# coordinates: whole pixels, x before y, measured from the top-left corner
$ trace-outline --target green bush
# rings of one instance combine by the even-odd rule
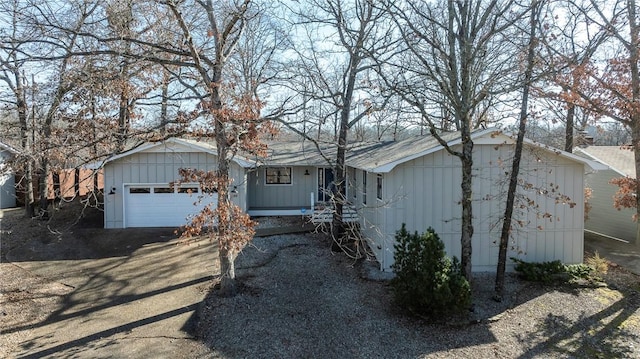
[[[546,283],[559,282],[566,282],[577,279],[590,279],[594,268],[584,264],[564,265],[558,260],[547,262],[526,262],[516,258],[512,258],[510,259],[516,263],[515,269],[520,275],[520,276],[526,280]]]
[[[416,314],[434,317],[460,311],[468,308],[471,303],[471,292],[469,282],[464,278],[457,258],[450,259],[446,256],[443,243],[433,229],[429,228],[426,233],[420,235],[416,232],[411,235],[406,229],[405,223],[396,234],[396,239],[393,269],[395,277],[391,282],[396,303],[401,307]]]

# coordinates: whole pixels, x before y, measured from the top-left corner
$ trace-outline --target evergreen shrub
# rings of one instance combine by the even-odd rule
[[[396,303],[401,307],[415,314],[432,317],[439,317],[468,309],[471,303],[471,292],[469,282],[464,278],[458,259],[454,257],[452,259],[446,256],[443,243],[435,231],[431,228],[421,235],[416,232],[412,234],[407,231],[404,223],[401,228],[396,234],[396,239],[393,269],[395,276],[391,283]]]

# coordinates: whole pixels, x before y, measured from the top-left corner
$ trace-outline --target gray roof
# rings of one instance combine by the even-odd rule
[[[616,146],[589,146],[582,148],[578,148],[576,152],[581,152],[595,160],[609,166],[613,170],[624,176],[628,176],[634,178],[636,177],[634,153],[632,148]]]
[[[347,163],[350,166],[369,171],[376,172],[387,172],[399,163],[405,162],[425,155],[439,149],[441,145],[435,137],[429,135],[427,136],[415,136],[404,140],[393,142],[384,142],[372,144],[361,144],[352,149],[348,154]],[[449,143],[455,139],[460,137],[459,133],[447,133],[441,135],[442,139]]]
[[[429,134],[428,136],[417,136],[396,142],[389,142],[355,148],[348,154],[347,163],[350,166],[376,173],[388,173],[397,165],[444,149],[438,140]],[[607,166],[597,162],[529,140],[525,138],[525,145],[533,146],[568,159],[582,163],[590,167],[594,170],[604,170]],[[515,136],[496,128],[480,129],[472,132],[471,136],[474,141],[480,138],[484,138],[496,143],[515,143]],[[451,132],[439,135],[450,147],[461,143],[460,132]]]
[[[336,152],[336,147],[332,144],[318,143],[318,147],[314,142],[301,140],[299,141],[273,141],[267,142],[267,157],[258,159],[259,164],[270,166],[329,166],[335,162]]]
[[[346,162],[348,166],[376,173],[388,173],[399,164],[445,149],[438,140],[430,135],[425,136],[416,136],[396,142],[354,143],[348,145],[346,156]],[[333,166],[335,162],[337,146],[333,143],[315,143],[311,141],[302,139],[298,141],[284,140],[272,140],[267,142],[267,157],[259,157],[248,154],[239,154],[234,157],[234,162],[245,168],[251,168],[257,166],[312,166],[316,167]],[[147,143],[134,149],[107,159],[104,163],[161,145],[172,142],[189,147],[196,151],[201,151],[217,155],[215,144],[210,142],[179,138],[170,138],[163,142]],[[607,169],[605,165],[579,156],[526,140],[527,145],[536,146],[559,155],[585,164],[594,169]],[[472,132],[472,138],[487,137],[498,143],[513,142],[513,136],[496,129],[482,129]],[[456,132],[441,134],[441,137],[450,147],[461,143],[460,133]]]

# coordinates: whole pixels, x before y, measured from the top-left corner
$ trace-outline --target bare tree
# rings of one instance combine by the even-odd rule
[[[268,123],[263,121],[261,115],[262,103],[258,96],[258,88],[268,72],[266,66],[272,56],[262,50],[249,46],[251,39],[246,37],[254,23],[261,15],[259,4],[250,0],[233,0],[218,2],[212,0],[194,1],[170,1],[158,1],[171,12],[174,21],[181,34],[183,48],[173,49],[164,44],[149,44],[154,49],[162,48],[166,55],[183,51],[179,62],[167,62],[192,69],[191,83],[184,83],[199,100],[198,109],[191,113],[192,119],[203,118],[208,121],[194,134],[205,137],[214,137],[217,149],[217,168],[214,179],[218,196],[217,207],[211,214],[216,219],[215,236],[218,240],[221,269],[220,293],[231,296],[237,292],[234,261],[247,236],[235,232],[234,222],[240,221],[247,224],[246,228],[250,229],[250,223],[240,218],[241,214],[229,199],[230,173],[230,164],[237,152],[259,153],[265,149],[258,136],[261,129],[269,130]],[[253,54],[240,54],[240,50],[249,51],[249,49],[259,51],[261,55]],[[250,64],[245,61],[257,61]],[[207,177],[212,174],[200,174]]]
[[[27,28],[23,14],[27,11],[28,5],[20,1],[2,2],[0,16],[6,20],[5,26],[0,29],[0,49],[2,56],[0,60],[0,79],[8,89],[8,94],[2,96],[1,101],[8,109],[16,112],[19,128],[18,134],[20,146],[19,162],[23,164],[23,182],[25,190],[25,213],[27,217],[33,217],[35,197],[32,183],[35,163],[31,155],[33,143],[30,133],[31,125],[29,107],[27,98],[28,84],[29,79],[26,78],[25,73],[29,60],[30,44],[34,38],[33,34]],[[5,135],[9,135],[10,129],[5,127]]]
[[[582,79],[580,85],[574,89],[574,94],[571,98],[572,103],[582,107],[595,114],[613,119],[630,129],[635,161],[636,174],[640,174],[640,109],[637,104],[640,100],[640,23],[638,19],[638,3],[634,0],[622,0],[610,1],[590,0],[580,4],[579,9],[588,22],[610,37],[607,46],[602,46],[597,56],[586,65],[581,67],[579,75]],[[640,196],[635,196],[637,212],[636,217],[640,214]],[[640,182],[635,178],[635,193],[640,193]],[[640,226],[636,242],[640,246]]]
[[[322,118],[335,118],[335,141],[337,145],[337,153],[333,164],[335,190],[332,196],[332,201],[335,208],[332,225],[332,237],[337,247],[347,250],[344,234],[343,211],[347,202],[346,193],[346,173],[345,159],[348,146],[349,132],[354,126],[372,112],[383,107],[386,101],[379,86],[371,80],[370,76],[375,74],[375,64],[373,59],[385,57],[392,37],[392,33],[388,23],[388,16],[385,10],[377,6],[376,2],[368,0],[311,0],[298,10],[299,26],[304,26],[306,35],[310,34],[307,48],[299,47],[297,51],[301,73],[298,74],[306,85],[303,89],[305,102],[315,104],[316,109],[324,107],[327,111]]]
[[[511,230],[513,211],[515,203],[515,197],[518,186],[518,179],[528,116],[529,107],[529,97],[530,89],[534,73],[534,69],[536,57],[536,46],[538,42],[536,32],[542,5],[544,4],[544,0],[532,0],[530,8],[529,19],[529,34],[528,43],[526,47],[526,63],[524,67],[524,73],[522,89],[522,96],[517,136],[515,147],[514,157],[512,161],[511,171],[509,173],[509,184],[508,188],[499,246],[498,259],[495,283],[495,299],[501,302],[504,292],[504,284],[507,256],[507,250],[509,239],[511,235]]]
[[[564,123],[564,142],[563,147],[566,152],[571,152],[576,144],[575,133],[585,129],[587,119],[596,119],[587,110],[576,105],[571,99],[575,96],[575,90],[581,88],[581,84],[584,79],[584,67],[589,66],[592,59],[596,56],[599,49],[608,39],[608,34],[593,28],[575,3],[571,2],[555,2],[550,4],[547,14],[541,17],[544,33],[540,34],[539,39],[542,46],[539,51],[538,62],[550,70],[540,75],[547,81],[541,81],[539,85],[534,87],[533,95],[535,100],[541,101],[543,107],[552,115],[550,121]]]
[[[515,2],[510,0],[468,1],[442,1],[387,2],[407,50],[399,54],[390,65],[396,69],[387,76],[387,80],[403,98],[417,110],[431,133],[449,153],[459,158],[462,166],[461,199],[462,212],[461,219],[461,264],[466,279],[471,281],[471,265],[473,226],[472,194],[473,150],[472,131],[481,125],[485,125],[488,119],[487,113],[503,94],[510,92],[515,65],[512,45],[507,39],[513,23],[519,20],[522,12],[515,7]],[[460,133],[461,147],[450,147],[440,136],[441,131],[452,128]]]

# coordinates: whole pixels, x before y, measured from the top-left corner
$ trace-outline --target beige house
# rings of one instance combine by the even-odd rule
[[[592,190],[592,198],[588,201],[592,207],[585,225],[585,230],[614,239],[630,242],[635,242],[638,232],[638,223],[633,221],[633,215],[637,212],[633,209],[625,209],[619,210],[613,207],[613,197],[619,187],[609,183],[613,178],[627,177],[636,178],[634,155],[633,150],[628,149],[617,146],[590,146],[582,148],[577,148],[575,152],[589,159],[597,161],[608,166],[607,170],[600,171],[587,174],[585,186]]]

